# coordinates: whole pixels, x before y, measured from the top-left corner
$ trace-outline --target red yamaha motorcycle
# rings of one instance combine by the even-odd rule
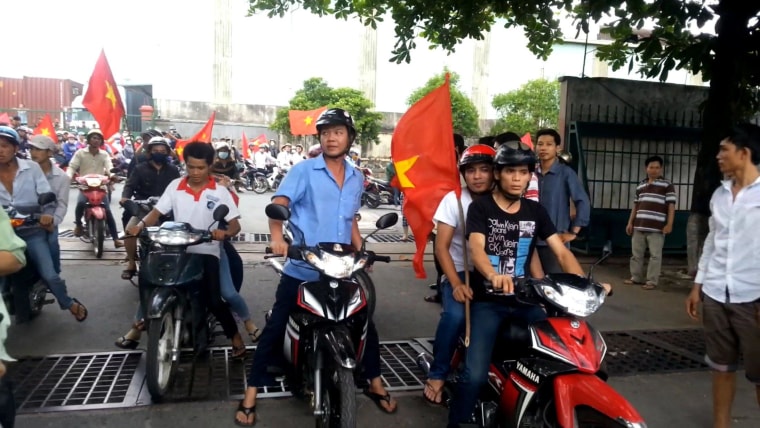
[[[602,367],[607,347],[601,334],[583,319],[597,311],[604,302],[607,292],[591,277],[593,267],[611,255],[611,251],[606,247],[603,256],[592,267],[587,278],[571,274],[552,274],[541,280],[527,279],[516,280],[515,295],[522,304],[542,305],[546,310],[548,319],[522,327],[513,322],[494,348],[486,386],[481,392],[471,422],[483,428],[646,428],[646,424],[635,408],[606,382],[606,374]],[[464,360],[466,349],[461,341],[453,357],[451,367],[456,370]],[[418,357],[418,366],[427,373],[433,360],[431,355],[424,353]],[[455,381],[449,381],[445,386],[448,398],[455,389]],[[488,292],[495,296],[502,293],[487,286]]]
[[[92,244],[96,257],[101,258],[103,254],[103,245],[106,233],[107,204],[108,186],[111,180],[108,176],[96,174],[89,174],[75,178],[79,186],[87,200],[84,216],[85,222],[83,240]]]

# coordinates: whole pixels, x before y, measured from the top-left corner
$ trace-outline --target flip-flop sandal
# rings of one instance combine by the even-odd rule
[[[429,303],[441,303],[441,300],[438,294],[434,294],[425,297],[424,300]]]
[[[234,422],[237,426],[248,427],[253,427],[256,423],[256,418],[255,420],[256,412],[256,405],[249,407],[245,407],[243,404],[243,400],[241,400],[236,411],[236,417],[238,412],[243,413],[246,418],[246,422],[241,422],[235,417]],[[247,423],[247,422],[252,414],[254,418],[253,423]]]
[[[121,275],[121,279],[124,280],[130,280],[136,275],[137,271],[136,269],[126,269],[122,271]]]
[[[391,394],[387,393],[383,395],[371,392],[368,388],[363,391],[363,394],[372,400],[379,409],[383,412],[387,414],[394,414],[398,409],[398,404],[397,402],[396,407],[391,410],[386,409],[381,403],[384,401],[390,405],[391,403]]]
[[[422,395],[426,402],[433,405],[438,406],[443,404],[443,387],[436,390],[428,381],[426,381]],[[432,391],[435,397],[440,397],[442,401],[435,401],[435,399],[430,399],[427,394],[424,393],[429,390]]]
[[[75,304],[79,305],[79,308],[76,313],[73,314],[78,322],[82,322],[86,320],[88,316],[88,311],[86,307],[79,301],[75,298],[71,299]],[[81,315],[83,311],[83,315],[79,316]]]
[[[645,290],[653,290],[657,288],[657,286],[653,284],[649,283],[647,283],[641,286],[641,288]]]
[[[232,346],[232,353],[231,358],[236,360],[243,359],[244,359],[247,353],[247,348],[244,346],[238,347]]]
[[[118,347],[122,349],[132,350],[136,349],[139,345],[139,341],[127,338],[126,336],[121,336],[114,344]]]
[[[257,328],[252,332],[248,333],[250,339],[252,343],[257,343],[260,339],[262,333],[261,329]]]
[[[623,281],[623,283],[627,285],[644,285],[644,283],[635,281],[632,279],[628,279]]]

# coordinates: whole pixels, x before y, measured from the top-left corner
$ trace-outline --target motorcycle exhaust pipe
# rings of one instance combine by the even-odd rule
[[[416,359],[416,363],[419,369],[427,376],[431,369],[434,359],[429,353],[425,352],[421,352]]]

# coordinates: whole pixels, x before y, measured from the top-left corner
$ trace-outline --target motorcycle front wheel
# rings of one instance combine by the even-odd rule
[[[380,197],[378,194],[374,193],[367,193],[366,202],[368,207],[374,209],[379,207],[380,205]]]
[[[149,392],[154,403],[158,403],[163,399],[170,387],[174,379],[178,363],[172,360],[172,348],[174,347],[175,327],[175,322],[172,310],[168,310],[163,315],[161,319],[154,319],[149,322],[146,373],[146,379]]]
[[[93,248],[95,255],[98,259],[102,258],[103,252],[103,247],[105,236],[105,219],[94,219],[87,223],[91,225],[90,236],[92,242]]]
[[[252,184],[253,188],[252,189],[255,193],[259,194],[263,194],[267,191],[269,186],[264,177],[255,177]]]
[[[326,368],[322,372],[322,415],[318,416],[316,423],[317,428],[356,428],[356,385],[354,381],[353,371],[343,367],[339,367],[332,370]]]

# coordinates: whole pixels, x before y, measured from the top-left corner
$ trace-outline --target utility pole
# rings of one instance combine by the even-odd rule
[[[488,85],[490,60],[489,62],[491,39],[491,32],[489,31],[484,34],[484,39],[475,42],[473,57],[473,73],[471,98],[476,108],[482,124],[487,115],[488,101]]]
[[[232,37],[231,0],[214,0],[214,42],[213,65],[213,102],[216,104],[229,104],[231,101],[231,93],[232,71],[231,61],[232,57],[232,45],[231,41]]]

